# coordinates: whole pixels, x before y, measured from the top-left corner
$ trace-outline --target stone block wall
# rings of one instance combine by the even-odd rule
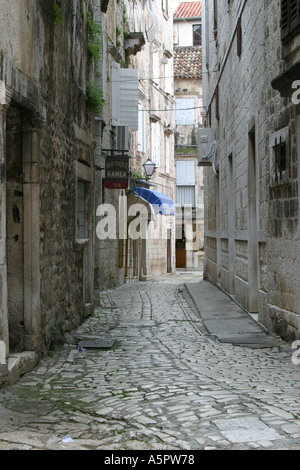
[[[93,116],[89,109],[86,94],[86,82],[93,79],[93,69],[87,58],[87,11],[93,12],[93,1],[79,2],[14,0],[10,2],[1,1],[0,40],[1,44],[0,67],[0,81],[4,89],[0,109],[1,130],[0,135],[1,184],[0,191],[1,209],[0,232],[0,269],[1,281],[0,340],[4,340],[7,354],[31,350],[41,356],[64,338],[64,334],[84,319],[87,303],[92,308],[93,299],[90,294],[92,279],[84,268],[82,246],[77,239],[77,183],[79,179],[86,182],[87,239],[85,247],[90,270],[93,275],[91,251],[93,243],[93,149],[92,130]]]
[[[206,247],[205,276],[232,295],[236,301],[250,312],[257,313],[261,323],[290,340],[299,337],[299,268],[299,193],[298,170],[300,149],[297,128],[299,122],[298,109],[289,98],[283,98],[271,87],[271,81],[289,64],[296,60],[299,49],[297,36],[290,46],[282,47],[280,24],[280,0],[264,2],[229,2],[224,14],[218,13],[217,33],[213,33],[213,2],[208,2],[210,20],[208,24],[204,14],[204,40],[203,51],[207,50],[205,41],[207,24],[209,29],[209,56],[203,58],[204,68],[203,82],[206,104],[210,112],[209,117],[214,137],[218,144],[218,178],[210,168],[205,169],[205,201]],[[273,144],[276,136],[287,128],[286,169],[283,180],[275,184]],[[238,51],[238,33],[241,33],[241,50]],[[239,19],[242,28],[239,32]]]

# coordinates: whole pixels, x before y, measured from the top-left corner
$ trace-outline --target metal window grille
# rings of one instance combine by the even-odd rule
[[[281,0],[281,31],[282,41],[286,42],[293,38],[296,34],[300,32],[300,0]]]
[[[242,30],[241,17],[239,17],[237,24],[236,32],[237,36],[237,55],[240,56],[242,52]]]

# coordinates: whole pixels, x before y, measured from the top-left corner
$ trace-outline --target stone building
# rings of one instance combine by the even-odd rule
[[[212,150],[210,154],[200,150],[199,159],[203,164],[212,163],[205,171],[205,277],[221,287],[262,324],[289,340],[300,337],[299,179],[298,174],[300,149],[299,130],[299,103],[297,91],[299,87],[300,19],[300,1],[285,0],[251,1],[213,1],[203,0],[203,77],[204,99],[207,110],[207,138]]]
[[[203,260],[204,220],[203,168],[198,166],[197,133],[202,124],[203,103],[202,98],[202,5],[200,1],[195,2],[181,2],[175,10],[173,19],[174,25],[174,86],[176,102],[175,160],[176,166],[176,205],[181,208],[182,215],[182,225],[177,227],[176,248],[176,268],[197,269],[202,269]]]
[[[94,115],[90,108],[92,97],[87,90],[94,77],[93,63],[88,59],[89,41],[87,24],[92,25],[94,2],[29,0],[8,2],[1,0],[0,37],[1,46],[0,61],[0,342],[0,384],[13,381],[34,365],[41,356],[51,350],[55,342],[63,339],[65,333],[80,322],[93,311],[93,250],[94,226],[93,127]]]
[[[110,288],[135,279],[145,279],[157,275],[175,271],[175,216],[168,214],[153,214],[153,203],[147,203],[157,196],[158,201],[173,205],[175,182],[173,158],[174,150],[173,137],[175,102],[173,98],[173,72],[172,15],[171,2],[158,0],[151,1],[147,0],[135,2],[128,0],[121,2],[110,0],[101,20],[104,33],[102,67],[100,72],[106,105],[102,108],[100,117],[95,125],[100,129],[96,133],[96,206],[99,210],[96,220],[99,235],[96,239],[95,284],[96,292],[105,288]],[[127,170],[128,174],[127,181],[120,183],[107,181],[106,165],[111,156],[122,155],[127,156],[128,166]],[[118,223],[113,228],[111,236],[101,236],[100,229],[105,223],[105,206],[114,207]],[[145,178],[144,165],[149,158],[154,162],[156,169],[150,181]],[[144,217],[137,212],[133,214],[134,204],[139,204],[145,208]]]
[[[169,1],[72,0],[8,2],[2,0],[1,5],[0,107],[0,384],[13,381],[30,368],[74,327],[93,311],[94,303],[99,301],[99,291],[136,279],[175,272],[175,209],[173,204],[175,185],[173,136],[175,103],[173,96],[172,8]],[[150,182],[145,178],[143,166],[151,157],[157,168]],[[105,220],[106,213],[113,214],[111,227]],[[139,211],[133,212],[139,203]]]

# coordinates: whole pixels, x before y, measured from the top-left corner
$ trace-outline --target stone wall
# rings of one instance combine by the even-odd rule
[[[205,276],[234,297],[236,301],[250,312],[257,313],[260,322],[289,339],[299,337],[299,215],[297,171],[299,156],[297,149],[297,107],[287,98],[283,98],[271,87],[271,82],[284,68],[293,56],[290,46],[284,49],[281,43],[280,18],[280,1],[230,3],[224,13],[218,12],[217,33],[213,33],[213,2],[208,2],[210,15],[209,30],[209,57],[204,57],[204,96],[210,113],[208,118],[218,145],[218,178],[210,168],[205,170],[205,201],[206,245]],[[278,184],[274,183],[274,158],[272,144],[278,132],[282,132],[287,128],[288,141],[285,179]],[[241,51],[238,51],[239,17],[241,21]],[[204,40],[203,51],[207,50],[205,40],[206,17],[204,19]],[[290,58],[284,58],[284,54],[288,54]]]
[[[7,354],[30,350],[42,355],[64,338],[65,333],[82,320],[87,312],[91,312],[93,301],[91,294],[92,279],[83,264],[83,249],[87,254],[89,272],[93,273],[92,258],[93,232],[93,149],[92,130],[93,116],[87,105],[86,86],[88,80],[93,80],[93,69],[87,58],[87,11],[93,12],[93,2],[64,2],[25,0],[21,2],[14,0],[10,2],[1,1],[0,39],[1,43],[0,78],[4,91],[4,102],[2,96],[0,145],[2,166],[2,183],[6,179],[7,191],[3,183],[0,188],[0,198],[2,202],[0,256],[1,288],[0,339],[5,341]],[[83,245],[77,236],[77,180],[85,181],[87,189],[86,198],[87,239]],[[76,11],[73,17],[73,7],[76,3]],[[76,18],[76,31],[73,25]]]

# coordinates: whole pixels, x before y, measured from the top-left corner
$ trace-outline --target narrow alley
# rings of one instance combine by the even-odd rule
[[[0,449],[37,450],[153,450],[188,451],[220,449],[300,449],[299,367],[291,359],[291,347],[285,343],[272,348],[244,347],[221,342],[208,334],[201,317],[184,285],[202,281],[200,272],[178,272],[172,276],[166,276],[147,282],[135,282],[101,293],[100,304],[88,320],[67,336],[65,344],[40,362],[33,371],[23,376],[15,385],[6,387],[0,395],[0,412],[1,416]]]

